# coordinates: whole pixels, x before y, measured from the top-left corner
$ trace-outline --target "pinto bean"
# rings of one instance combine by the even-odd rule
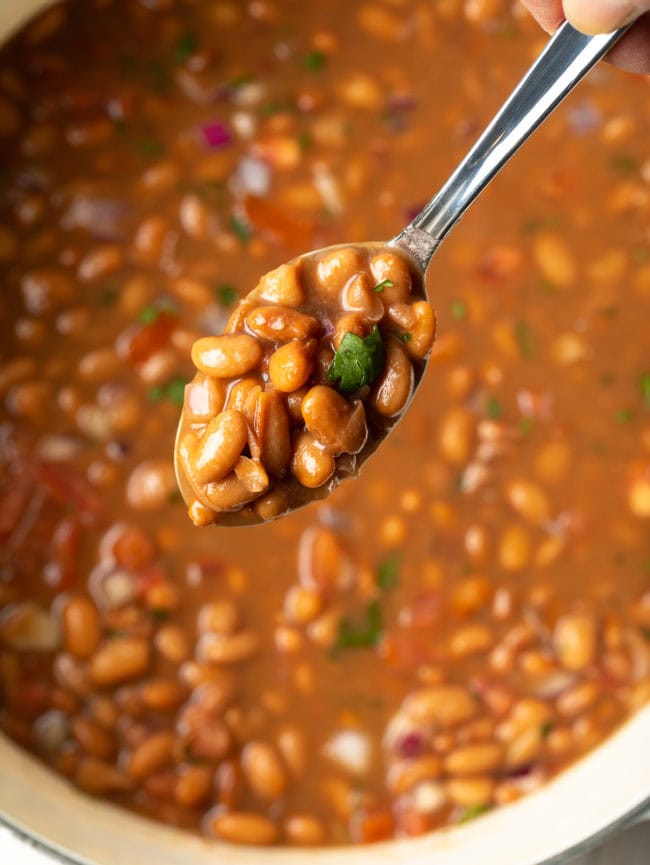
[[[295,478],[304,486],[310,488],[317,488],[327,482],[335,472],[336,464],[332,453],[323,445],[309,431],[302,431],[295,435],[293,441],[293,452],[291,464],[291,471]]]
[[[302,414],[308,431],[320,442],[334,453],[358,453],[363,447],[367,438],[367,429],[362,401],[351,403],[331,387],[319,384],[309,390],[302,402]]]
[[[90,663],[90,675],[96,685],[105,687],[115,685],[133,678],[141,676],[148,669],[150,653],[148,643],[143,639],[127,637],[118,637],[105,644],[92,656]]]
[[[356,274],[363,270],[363,260],[359,251],[351,248],[342,247],[330,251],[321,257],[316,266],[315,277],[321,292],[327,297],[337,298],[348,281]]]
[[[383,303],[387,306],[395,303],[405,303],[409,298],[412,283],[411,268],[405,258],[395,252],[381,251],[371,257],[369,263],[371,272],[376,284],[384,283],[383,290],[380,295]]]
[[[393,339],[386,341],[386,359],[384,371],[375,386],[372,397],[372,405],[378,413],[385,417],[394,417],[403,410],[411,395],[414,384],[414,375],[413,368],[407,354],[401,345]]]
[[[210,826],[215,835],[231,843],[258,846],[266,846],[272,844],[278,840],[279,832],[274,822],[267,817],[249,812],[237,811],[221,814],[213,818],[210,822]]]
[[[244,375],[254,369],[260,364],[262,357],[262,349],[258,341],[253,337],[247,334],[227,334],[216,337],[202,337],[195,342],[192,348],[192,361],[201,372],[221,378],[232,378]]]
[[[63,624],[63,632],[66,650],[72,655],[78,658],[89,658],[93,654],[99,643],[101,636],[101,629],[99,613],[94,605],[89,599],[82,597],[71,598],[64,607],[62,616]]]
[[[271,390],[257,394],[255,404],[253,425],[261,450],[261,460],[266,470],[274,477],[282,477],[287,470],[291,457],[291,444],[288,414],[282,398],[278,392]]]
[[[278,348],[269,359],[269,376],[272,384],[279,391],[288,393],[298,390],[308,381],[313,369],[313,360],[317,343],[313,340],[305,342],[294,340]]]
[[[372,322],[377,322],[383,317],[384,309],[379,293],[374,291],[367,274],[361,272],[351,279],[342,291],[341,301],[342,307],[350,312],[360,313],[363,319]]]
[[[244,416],[239,412],[226,410],[214,417],[208,424],[203,435],[194,449],[193,460],[193,474],[202,484],[223,480],[234,468],[248,439],[248,428]]]
[[[259,741],[250,741],[243,749],[241,759],[243,771],[250,786],[254,793],[262,799],[273,800],[282,797],[287,787],[287,780],[286,773],[274,748],[267,743]]]
[[[263,339],[274,341],[303,340],[315,336],[319,333],[320,326],[316,318],[289,308],[275,305],[256,307],[246,317],[246,325],[255,335]]]
[[[293,308],[301,306],[305,301],[305,292],[302,282],[303,261],[300,259],[295,262],[284,264],[262,276],[256,290],[260,298],[268,303]]]

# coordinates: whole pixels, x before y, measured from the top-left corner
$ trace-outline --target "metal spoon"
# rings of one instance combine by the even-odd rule
[[[608,34],[593,36],[584,35],[565,22],[557,31],[478,140],[443,186],[410,223],[387,243],[401,249],[413,258],[424,275],[440,243],[481,192],[519,148],[586,74],[625,33],[631,24]],[[179,464],[175,445],[174,462],[178,485],[188,505],[195,495]],[[239,521],[236,514],[228,514],[228,524],[251,524],[251,519]],[[322,498],[330,489],[312,490],[313,498]],[[179,434],[183,426],[183,419],[181,415]]]

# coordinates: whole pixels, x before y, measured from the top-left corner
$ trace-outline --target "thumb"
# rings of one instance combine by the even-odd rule
[[[650,8],[650,3],[643,0],[563,0],[564,11],[567,19],[573,26],[584,33],[593,34],[609,32],[630,22]]]

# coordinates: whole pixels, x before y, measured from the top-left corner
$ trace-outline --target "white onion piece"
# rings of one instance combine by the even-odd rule
[[[336,763],[342,768],[352,774],[359,775],[365,774],[369,770],[371,755],[371,746],[369,738],[364,734],[355,730],[343,730],[332,737],[325,745],[323,751],[324,755]]]
[[[415,786],[412,792],[412,799],[415,810],[422,814],[429,814],[438,810],[446,804],[447,798],[444,788],[441,784],[433,781],[423,781]]]
[[[91,571],[88,580],[89,590],[98,608],[103,611],[110,611],[129,604],[136,597],[137,589],[133,576],[127,571],[116,566],[111,562],[102,562]]]
[[[239,191],[243,193],[248,193],[254,195],[263,196],[267,195],[270,189],[272,173],[269,165],[260,159],[250,156],[244,156],[239,162],[234,178],[234,183],[236,183]]]

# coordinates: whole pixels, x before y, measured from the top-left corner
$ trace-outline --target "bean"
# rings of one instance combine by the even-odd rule
[[[137,780],[141,780],[171,763],[174,745],[174,734],[168,731],[162,731],[150,735],[132,752],[127,762],[126,768],[129,775]]]
[[[293,844],[300,846],[315,846],[323,843],[326,836],[326,831],[322,821],[313,815],[305,814],[293,814],[285,818],[284,829],[288,841]]]
[[[262,276],[256,290],[260,298],[268,303],[293,308],[300,307],[305,301],[305,293],[302,282],[303,261],[300,259],[295,262],[284,264]]]
[[[189,503],[187,512],[190,519],[197,527],[206,527],[213,524],[216,520],[215,512],[194,497]]]
[[[543,444],[535,455],[534,465],[535,471],[541,481],[548,483],[558,483],[565,478],[571,464],[571,450],[565,441],[550,441]]]
[[[137,510],[152,510],[167,504],[172,494],[176,491],[177,487],[173,465],[168,459],[151,459],[139,463],[132,471],[127,481],[126,490],[126,495],[129,505]]]
[[[332,388],[324,385],[317,385],[309,390],[302,402],[302,414],[307,430],[322,444],[336,454],[343,452],[358,453],[363,447],[367,438],[367,429],[364,410],[362,402],[351,403]]]
[[[437,321],[435,312],[431,304],[425,301],[417,301],[412,306],[413,322],[407,327],[411,337],[405,344],[407,352],[412,358],[420,360],[425,358],[433,344],[436,331]]]
[[[24,272],[21,282],[21,288],[26,312],[36,316],[59,309],[63,306],[72,302],[75,296],[74,282],[66,272],[53,268],[38,268]]]
[[[176,625],[165,625],[157,631],[154,640],[155,647],[161,656],[172,664],[179,664],[186,660],[190,654],[190,647],[186,634],[180,626]]]
[[[96,795],[103,795],[128,791],[133,788],[133,779],[128,775],[107,762],[88,756],[80,759],[73,778],[75,783],[82,789],[89,793]]]
[[[79,658],[89,658],[95,652],[101,637],[101,627],[99,615],[94,605],[88,598],[76,597],[67,602],[63,610],[63,633],[66,650],[73,656]]]
[[[159,712],[166,712],[176,709],[185,699],[187,695],[187,689],[181,684],[174,679],[168,679],[160,678],[151,680],[142,685],[140,689],[140,695],[143,705],[152,710]]]
[[[81,280],[85,282],[92,282],[110,276],[120,269],[123,263],[124,255],[122,248],[115,245],[103,245],[95,248],[89,251],[80,262],[78,270],[78,275]]]
[[[326,297],[337,299],[346,284],[351,278],[364,269],[362,256],[359,251],[349,247],[340,247],[332,250],[321,257],[318,261],[315,274],[315,280],[321,293]]]
[[[179,210],[179,221],[185,233],[190,237],[197,239],[205,239],[209,234],[212,220],[209,210],[202,200],[195,194],[185,194],[181,200]]]
[[[559,713],[564,717],[575,717],[582,714],[592,708],[600,697],[600,689],[597,683],[592,681],[586,681],[566,691],[558,697],[556,705]]]
[[[216,634],[206,634],[201,638],[197,647],[197,655],[199,659],[213,663],[226,665],[242,663],[252,658],[260,649],[260,640],[254,632],[247,630],[242,630],[232,635]]]
[[[274,519],[289,509],[289,500],[286,490],[280,489],[275,489],[274,491],[265,496],[258,498],[255,503],[255,511],[261,520],[266,521]]]
[[[405,24],[396,13],[374,3],[367,3],[360,7],[357,14],[360,27],[363,31],[375,39],[385,42],[396,42],[402,40],[405,34]]]
[[[234,468],[234,472],[237,479],[244,488],[250,493],[255,495],[259,495],[265,492],[268,488],[270,484],[268,475],[262,463],[258,460],[251,459],[247,457],[240,457]]]
[[[452,407],[444,413],[439,425],[437,438],[439,450],[445,459],[453,465],[460,466],[467,463],[474,443],[476,424],[474,416],[467,410],[461,407]]]
[[[440,757],[434,754],[427,754],[411,760],[401,761],[393,765],[389,771],[387,779],[388,786],[392,795],[399,796],[409,792],[421,782],[436,779],[442,774],[443,766]]]
[[[191,423],[207,423],[221,411],[225,401],[226,393],[225,384],[219,379],[210,376],[206,376],[198,372],[193,381],[186,386],[184,396],[184,412],[187,421]]]
[[[275,305],[256,307],[246,317],[246,325],[254,334],[260,338],[273,341],[305,340],[318,334],[321,327],[316,318],[289,308]],[[250,367],[242,372],[247,372]]]
[[[494,593],[494,589],[490,580],[485,577],[477,575],[465,578],[457,585],[452,594],[451,601],[454,612],[458,617],[466,617],[473,614],[486,607],[490,602]]]
[[[493,772],[502,764],[504,755],[502,747],[495,743],[481,743],[459,747],[453,750],[444,759],[444,769],[448,774],[456,776],[470,776],[478,774]]]
[[[287,780],[285,772],[274,748],[267,743],[259,741],[252,741],[244,746],[241,757],[242,770],[254,794],[265,800],[274,800],[282,797],[287,787]]]
[[[268,818],[250,812],[234,811],[213,818],[210,822],[210,826],[215,835],[231,843],[264,846],[275,843],[278,839],[278,830],[275,824]]]
[[[393,285],[385,284],[380,296],[385,306],[407,302],[410,294],[412,281],[411,276],[411,269],[405,258],[396,253],[386,251],[381,251],[370,258],[369,265],[375,284],[390,282]]]
[[[233,472],[221,481],[209,483],[204,489],[203,496],[213,510],[224,512],[235,511],[254,499],[255,495],[241,482]]]
[[[198,628],[201,633],[211,632],[222,634],[232,634],[237,630],[241,623],[241,618],[237,606],[234,602],[227,600],[220,600],[204,604],[199,611],[198,620]]]
[[[505,762],[507,767],[511,770],[527,767],[535,761],[539,756],[543,746],[543,729],[542,725],[528,727],[517,735],[509,744],[507,748]]]
[[[236,382],[231,388],[229,392],[226,404],[226,408],[230,410],[245,412],[247,405],[254,405],[257,394],[261,391],[263,382],[261,378],[253,377],[247,377]],[[248,419],[252,422],[252,416]],[[252,394],[256,395],[253,398]]]
[[[492,800],[495,784],[492,778],[481,776],[462,778],[453,778],[446,782],[445,787],[448,796],[455,805],[467,808],[478,807],[488,805]]]
[[[133,256],[137,263],[144,265],[156,265],[160,259],[169,229],[169,223],[162,217],[153,216],[142,221],[136,229],[133,245]]]
[[[596,623],[592,615],[576,613],[578,614],[566,614],[558,619],[553,634],[553,645],[559,660],[566,669],[578,671],[582,670],[594,662],[597,650],[597,632]]]
[[[449,641],[449,651],[453,658],[463,658],[482,653],[486,651],[493,645],[494,639],[492,632],[488,626],[476,623],[463,626],[457,629],[452,635]]]
[[[301,537],[298,556],[298,570],[300,582],[305,588],[318,592],[329,593],[340,591],[350,587],[354,575],[351,561],[345,552],[337,535],[329,529],[319,527],[306,530]]]
[[[554,285],[563,288],[569,288],[574,284],[577,278],[577,268],[572,254],[565,241],[557,234],[550,232],[542,232],[537,234],[533,246],[533,253],[536,263],[544,278]]]
[[[253,337],[247,334],[224,334],[226,335],[199,338],[192,347],[192,361],[201,372],[221,378],[239,377],[251,371],[261,363],[262,357],[262,349],[258,341]]]
[[[226,410],[220,413],[209,422],[202,437],[194,450],[193,459],[193,476],[204,484],[221,480],[232,471],[248,439],[248,428],[243,415],[239,412]]]
[[[208,766],[184,766],[180,771],[174,789],[174,799],[182,808],[195,809],[209,800],[212,789],[214,770]]]
[[[464,687],[453,685],[441,685],[414,691],[406,698],[403,704],[403,711],[413,722],[427,725],[431,724],[443,728],[453,727],[471,718],[476,714],[477,708],[476,702]]]
[[[343,314],[336,322],[335,327],[335,331],[332,337],[332,344],[335,350],[339,349],[346,335],[351,334],[364,338],[368,336],[370,328],[368,323],[360,313],[356,312]],[[328,358],[327,365],[328,370],[332,358]]]
[[[511,523],[503,529],[497,552],[499,563],[504,570],[510,572],[518,572],[524,570],[529,563],[531,555],[531,543],[528,531],[522,526],[517,523]]]
[[[314,339],[307,342],[293,341],[278,348],[271,356],[269,360],[269,376],[272,384],[278,391],[290,393],[302,387],[308,381],[313,369],[313,362],[316,346]]]
[[[350,312],[360,313],[365,321],[377,322],[383,317],[384,307],[379,293],[374,291],[367,273],[359,273],[347,283],[342,292],[341,301],[342,307]]]
[[[110,760],[114,756],[116,745],[113,735],[99,724],[82,716],[72,718],[71,727],[73,735],[83,751],[88,755],[103,760]]]
[[[256,397],[253,424],[255,433],[261,449],[261,461],[266,469],[272,476],[279,478],[284,475],[289,464],[292,454],[289,424],[289,418],[282,398],[277,391],[260,392]]]
[[[511,507],[524,519],[534,525],[540,526],[549,521],[551,517],[551,504],[545,492],[535,483],[522,478],[518,478],[510,481],[506,486],[506,497]]]
[[[336,463],[330,451],[314,438],[310,432],[304,431],[295,434],[293,441],[293,455],[291,459],[291,472],[298,482],[311,490],[321,486],[331,478],[336,469]]]
[[[150,656],[148,643],[143,639],[126,637],[118,637],[105,644],[92,656],[90,664],[90,675],[95,684],[102,687],[112,686],[142,675],[148,668]]]
[[[407,354],[399,343],[395,339],[390,339],[385,346],[386,350],[386,358],[384,371],[373,389],[372,404],[377,412],[385,417],[393,417],[401,412],[406,405],[412,393],[414,382],[414,375],[413,368]]]
[[[289,621],[298,624],[306,624],[314,620],[319,614],[322,608],[322,599],[317,593],[304,588],[298,585],[294,585],[288,592],[285,598],[284,605],[284,611]]]
[[[161,193],[168,192],[176,188],[180,180],[180,173],[179,168],[173,160],[161,160],[152,165],[147,167],[142,174],[140,181],[142,188],[148,192],[155,193]]]

